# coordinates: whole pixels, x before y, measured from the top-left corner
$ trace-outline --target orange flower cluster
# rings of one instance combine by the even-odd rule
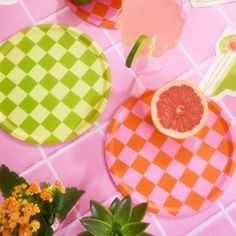
[[[17,232],[19,236],[29,236],[33,235],[33,233],[38,231],[40,227],[40,222],[36,220],[31,220],[31,217],[36,215],[40,213],[40,209],[38,204],[36,203],[39,198],[43,201],[53,202],[53,195],[55,191],[59,191],[65,194],[65,188],[59,181],[55,181],[55,186],[50,185],[40,190],[37,184],[33,182],[28,185],[27,184],[23,184],[16,186],[12,192],[10,197],[5,199],[0,207],[0,235],[5,236],[11,236],[15,232]]]
[[[27,199],[22,199],[20,198],[18,199],[13,196],[10,197],[5,199],[1,207],[0,208],[0,234],[3,236],[8,236],[13,235],[11,234],[17,230],[18,230],[18,234],[21,236],[30,236],[35,232],[37,232],[40,227],[40,223],[39,222],[35,220],[31,221],[30,218],[35,215],[41,212],[37,204],[31,203],[26,200]]]

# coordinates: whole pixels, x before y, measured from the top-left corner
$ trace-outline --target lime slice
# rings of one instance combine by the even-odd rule
[[[141,50],[146,42],[148,38],[146,35],[141,35],[136,41],[127,58],[126,62],[126,66],[129,68],[131,67],[133,63],[137,58]]]
[[[90,0],[75,0],[73,1],[77,4],[86,4],[92,1]]]

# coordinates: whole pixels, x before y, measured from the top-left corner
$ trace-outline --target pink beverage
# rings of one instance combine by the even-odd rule
[[[147,55],[149,47],[153,41],[153,37],[156,36],[156,43],[154,43],[154,50],[152,56],[160,57],[167,51],[175,47],[181,34],[186,19],[180,3],[176,0],[123,0],[123,5],[118,17],[118,28],[121,34],[121,40],[124,45],[129,48],[132,48],[136,40],[143,34],[149,37],[148,41],[141,52],[141,55]]]

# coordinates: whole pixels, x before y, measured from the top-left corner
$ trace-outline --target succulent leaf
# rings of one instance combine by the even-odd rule
[[[134,222],[138,222],[142,221],[142,220],[144,217],[147,210],[148,204],[146,203],[142,203],[133,207],[131,217],[129,222],[131,223]]]
[[[90,207],[92,215],[95,219],[98,219],[105,222],[109,224],[112,224],[113,220],[113,216],[111,212],[101,204],[98,202],[94,201],[90,201]]]
[[[114,222],[112,226],[112,231],[116,233],[121,233],[122,229],[122,227],[119,223],[115,222]]]
[[[115,211],[114,216],[114,222],[116,222],[122,225],[122,226],[126,225],[129,221],[131,216],[132,206],[131,198],[129,195],[123,199],[118,206]]]
[[[142,203],[132,208],[132,201],[130,196],[127,196],[121,200],[119,198],[115,198],[111,204],[109,208],[104,207],[103,205],[95,201],[90,201],[90,207],[92,216],[82,218],[80,221],[87,231],[78,235],[79,236],[92,236],[90,235],[97,236],[153,236],[153,235],[145,232],[145,230],[149,224],[141,222],[146,212],[148,204],[146,203]]]
[[[93,235],[98,236],[106,236],[110,235],[112,228],[110,227],[112,226],[107,223],[97,219],[93,219],[89,217],[79,220],[86,229],[88,231]]]
[[[110,210],[112,214],[114,214],[116,209],[120,203],[120,199],[119,198],[115,198],[111,204],[111,205],[109,209]]]
[[[140,222],[139,223],[135,222],[136,223],[130,223],[126,225],[125,226],[122,231],[122,233],[126,236],[136,236],[143,232],[147,228],[149,224],[148,223]]]

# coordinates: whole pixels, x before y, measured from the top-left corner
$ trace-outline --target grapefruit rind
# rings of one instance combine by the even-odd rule
[[[193,83],[189,81],[174,80],[166,84],[155,92],[152,99],[151,104],[151,114],[153,122],[155,126],[159,131],[168,136],[177,139],[185,139],[193,136],[199,132],[205,125],[207,119],[208,113],[208,103],[204,93],[200,90],[198,86],[197,86]],[[200,123],[194,127],[191,131],[179,132],[177,130],[164,128],[160,122],[157,115],[157,110],[156,106],[160,96],[163,92],[174,86],[182,86],[180,85],[185,85],[189,86],[193,88],[195,93],[201,98],[201,102],[204,110]]]

